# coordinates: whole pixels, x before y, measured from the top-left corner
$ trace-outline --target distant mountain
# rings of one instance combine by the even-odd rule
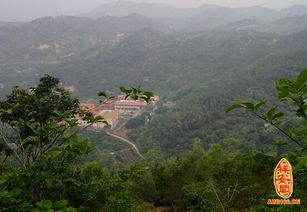
[[[64,86],[75,86],[74,95],[82,99],[97,98],[96,93],[102,90],[116,93],[119,85],[132,86],[141,85],[144,89],[153,90],[168,102],[173,104],[173,108],[166,106],[157,111],[157,124],[153,121],[147,125],[139,132],[130,135],[131,139],[137,143],[145,153],[153,147],[168,155],[182,153],[189,149],[194,138],[198,137],[208,144],[220,141],[224,129],[232,129],[235,122],[225,116],[223,112],[234,98],[245,99],[255,97],[255,100],[268,99],[274,94],[273,83],[275,79],[296,76],[298,71],[307,66],[307,30],[285,36],[269,32],[260,32],[255,30],[262,22],[255,18],[243,19],[233,14],[233,10],[227,10],[229,20],[219,20],[220,15],[212,16],[216,26],[210,30],[190,31],[186,33],[166,33],[159,31],[163,26],[164,21],[171,21],[172,26],[181,26],[179,20],[161,19],[144,17],[136,14],[122,17],[104,17],[97,19],[77,17],[44,18],[17,26],[4,26],[0,28],[0,97],[8,93],[13,85],[28,87],[34,85],[42,75],[51,74],[60,78]],[[270,21],[273,23],[290,27],[293,18]],[[248,145],[250,149],[255,149],[264,140],[259,136],[258,140]],[[237,135],[237,129],[232,130],[233,136]],[[229,29],[225,29],[226,25],[219,25],[228,22]],[[218,10],[226,8],[217,8],[207,11]],[[181,19],[182,22],[193,17]],[[249,30],[239,30],[245,27]],[[248,132],[255,131],[251,128]],[[183,25],[188,29],[188,25]]]
[[[275,32],[281,34],[290,34],[302,31],[307,30],[307,14],[303,15],[288,16],[284,18],[277,20],[273,22],[254,27],[255,30],[269,32]]]
[[[291,16],[300,15],[307,14],[307,6],[303,5],[294,5],[296,6],[292,6],[288,8],[282,10],[279,12],[283,14],[283,16]]]
[[[20,21],[25,22],[34,20],[38,18],[52,16],[57,16],[61,15],[66,16],[72,16],[86,12],[97,6],[97,2],[102,3],[110,2],[115,0],[0,0],[0,21]]]
[[[280,10],[276,10],[262,7],[258,6],[237,8],[231,8],[223,7],[215,5],[208,4],[204,4],[197,8],[177,8],[173,6],[167,4],[149,3],[140,3],[125,1],[118,1],[104,4],[96,8],[84,15],[84,16],[92,18],[97,18],[105,16],[127,16],[132,14],[136,14],[152,18],[169,18],[174,19],[178,18],[195,17],[205,17],[212,16],[213,13],[215,17],[225,18],[226,19],[230,17],[233,22],[235,17],[238,19],[252,19],[256,18],[267,22],[288,16],[300,15],[307,14],[307,6],[301,5],[297,5],[284,9]]]
[[[113,17],[115,16],[122,17],[128,16],[132,14],[139,15],[153,19],[158,19],[155,24],[159,23],[160,26],[164,26],[163,30],[182,32],[196,31],[224,28],[224,27],[233,29],[238,27],[241,29],[245,27],[249,28],[251,27],[260,26],[263,24],[269,24],[280,19],[298,15],[307,14],[307,7],[298,5],[282,10],[277,10],[256,6],[252,7],[232,8],[221,7],[216,5],[204,4],[197,8],[178,8],[165,4],[154,4],[140,3],[120,1],[121,2],[116,2],[105,4],[91,11],[87,14],[84,15],[87,17],[96,18],[108,16]]]
[[[5,63],[16,61],[20,62],[25,61],[47,58],[52,59],[58,56],[62,56],[87,49],[95,44],[111,37],[116,33],[115,27],[111,24],[102,21],[98,24],[97,22],[87,18],[67,17],[63,17],[61,18],[41,18],[31,22],[23,24],[20,26],[8,26],[0,27],[0,52],[6,55],[4,62]]]
[[[98,19],[97,18],[98,21],[107,22],[111,24],[119,30],[124,31],[133,31],[143,29],[150,29],[160,31],[167,31],[168,27],[171,23],[172,22],[168,19],[157,19],[159,18],[152,19],[145,16],[142,16],[138,14],[129,14],[131,15],[121,17],[111,16],[105,16]]]
[[[155,89],[172,88],[176,90],[189,81],[201,81],[203,75],[211,74],[215,75],[231,68],[235,68],[237,64],[252,62],[256,58],[269,54],[301,48],[301,42],[294,38],[294,41],[284,38],[281,43],[282,37],[274,34],[262,33],[250,31],[226,31],[196,32],[179,35],[169,35],[148,30],[142,30],[140,31],[119,33],[106,42],[89,47],[86,51],[80,51],[69,57],[61,57],[55,62],[48,60],[44,63],[37,59],[38,64],[28,62],[17,66],[13,64],[4,68],[11,72],[5,76],[10,79],[6,80],[11,83],[14,78],[19,79],[21,76],[26,78],[25,82],[31,81],[45,73],[50,73],[62,78],[64,82],[73,84],[76,88],[76,95],[81,96],[90,96],[94,97],[97,91],[101,89],[114,89],[121,85],[141,85],[149,89]]]
[[[68,57],[98,46],[107,46],[117,40],[121,39],[120,35],[145,29],[157,32],[170,33],[170,34],[212,30],[254,30],[264,32],[275,32],[281,34],[289,34],[299,32],[307,29],[307,11],[305,6],[295,6],[280,11],[261,7],[231,8],[221,7],[205,4],[197,8],[191,8],[185,9],[177,8],[164,4],[150,4],[125,2],[121,1],[119,2],[106,4],[90,12],[87,16],[98,17],[95,19],[84,17],[76,17],[40,18],[28,23],[14,23],[0,22],[0,64],[5,64],[42,61],[56,61],[59,59]]]
[[[163,21],[154,20],[138,15],[130,15],[126,17],[104,17],[96,20],[83,17],[75,17],[41,18],[31,22],[22,24],[6,24],[0,25],[0,64],[6,64],[18,61],[19,63],[24,62],[41,60],[45,59],[50,60],[56,60],[62,57],[70,56],[94,47],[98,45],[102,45],[117,39],[117,35],[126,31],[132,31],[144,29],[160,30],[164,29]]]
[[[289,34],[298,32],[306,29],[305,17],[307,14],[307,7],[303,6],[296,6],[282,10],[277,10],[254,6],[255,7],[235,8],[227,8],[221,7],[213,8],[204,12],[200,12],[196,15],[184,18],[179,21],[174,21],[174,29],[181,31],[196,31],[218,29],[238,30],[251,29],[260,31],[275,32],[283,34]]]
[[[244,20],[253,20],[260,23],[275,20],[278,14],[278,11],[271,9],[264,8],[260,7],[236,8],[229,8],[219,7],[217,8],[213,8],[209,10],[203,12],[199,12],[198,14],[191,17],[186,18],[177,22],[176,24],[179,29],[187,31],[204,30],[212,29],[216,29],[225,25]]]
[[[114,2],[101,5],[101,6],[96,8],[85,15],[86,16],[92,18],[98,18],[104,16],[127,16],[133,14],[137,14],[153,18],[168,18],[181,17],[186,15],[190,9],[179,9],[172,6],[166,4],[148,3],[137,3],[133,2],[117,1],[119,2]]]
[[[219,6],[208,4],[204,4],[197,8],[177,8],[173,6],[167,4],[149,3],[140,3],[125,1],[120,1],[104,4],[94,9],[88,13],[83,16],[93,18],[97,18],[105,16],[127,16],[133,14],[137,14],[148,17],[153,18],[168,18],[173,19],[184,18],[194,16],[212,9],[220,8]]]
[[[239,30],[244,29],[249,29],[259,25],[261,23],[256,19],[244,19],[242,20],[237,21],[224,25],[226,26],[222,26],[223,29],[235,29]]]

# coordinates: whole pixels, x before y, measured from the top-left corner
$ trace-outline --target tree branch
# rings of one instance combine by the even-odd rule
[[[212,182],[210,180],[209,183],[211,186],[215,194],[217,199],[219,202],[221,206],[223,211],[225,211],[225,209],[216,191]]]
[[[268,120],[262,116],[253,111],[252,112],[254,115],[268,123],[269,123],[277,129],[287,137],[301,147],[305,150],[307,149],[299,142],[299,141],[295,139],[287,132],[271,121]]]
[[[7,139],[3,132],[2,131],[3,127],[3,123],[2,126],[0,130],[0,133],[3,139],[7,146],[8,147],[13,151],[15,155],[17,160],[19,161],[21,165],[25,167],[24,161],[20,158],[17,152],[17,150],[16,150],[9,145],[10,143]]]

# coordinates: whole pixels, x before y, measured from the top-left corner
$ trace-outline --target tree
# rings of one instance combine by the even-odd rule
[[[72,97],[69,92],[60,86],[59,80],[48,75],[40,79],[38,87],[33,87],[28,90],[15,87],[12,92],[5,100],[0,102],[0,120],[2,125],[0,131],[4,142],[1,146],[7,157],[13,156],[10,162],[20,162],[17,164],[1,163],[0,168],[0,211],[85,211],[136,211],[139,205],[130,188],[129,184],[122,180],[117,174],[103,170],[94,162],[82,165],[77,160],[80,155],[89,153],[91,149],[90,140],[79,140],[72,128],[78,126],[78,119],[83,119],[90,125],[99,121],[107,123],[102,117],[95,117],[90,113],[81,109],[78,100]]]
[[[285,156],[290,159],[292,165],[294,170],[295,186],[301,188],[296,190],[296,195],[301,198],[306,198],[301,191],[307,190],[307,180],[306,176],[307,170],[307,157],[306,153],[307,147],[307,116],[306,112],[307,108],[306,102],[307,96],[307,69],[304,69],[296,79],[280,79],[276,81],[276,89],[278,92],[278,97],[280,101],[286,101],[291,103],[295,109],[295,115],[300,118],[301,124],[296,128],[283,126],[284,121],[281,118],[285,116],[285,112],[277,112],[278,105],[274,106],[265,113],[261,113],[260,110],[267,102],[239,102],[229,107],[226,111],[226,114],[235,109],[244,109],[250,112],[257,117],[275,128],[291,141],[300,147],[298,151],[290,152]],[[304,210],[305,204],[303,204],[300,209],[297,205],[290,208],[283,208],[283,211],[297,211]]]
[[[59,79],[47,75],[41,79],[37,87],[33,87],[28,90],[22,89],[15,87],[10,95],[6,96],[6,100],[0,102],[0,107],[1,135],[6,145],[11,151],[5,153],[12,153],[22,166],[27,166],[37,160],[49,151],[56,147],[61,147],[67,145],[72,139],[73,134],[67,132],[73,127],[78,125],[77,115],[91,123],[104,120],[101,118],[95,118],[90,114],[80,109],[78,99],[71,97],[70,93],[63,88],[59,86]]]
[[[228,114],[231,110],[242,108],[247,110],[253,114],[260,119],[264,121],[273,126],[293,142],[297,144],[303,151],[307,151],[307,142],[306,138],[307,134],[307,130],[306,126],[307,122],[307,116],[306,112],[307,108],[306,100],[307,98],[307,68],[300,73],[300,74],[295,80],[287,79],[280,79],[276,81],[276,90],[279,92],[278,97],[280,101],[288,101],[293,104],[295,108],[297,117],[302,118],[302,127],[299,129],[290,128],[286,129],[281,126],[283,122],[281,119],[285,114],[285,112],[277,112],[278,105],[274,106],[265,113],[258,112],[266,103],[265,101],[257,102],[240,102],[233,105],[229,107],[226,111]]]

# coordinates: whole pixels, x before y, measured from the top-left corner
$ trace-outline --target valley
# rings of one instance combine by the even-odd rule
[[[281,9],[266,8],[262,6],[240,7],[229,7],[210,4],[183,8],[161,3],[110,1],[85,13],[68,16],[43,17],[27,22],[0,22],[0,211],[47,211],[158,212],[272,211],[301,212],[306,211],[306,177],[307,169],[306,144],[307,29],[307,5],[295,5]],[[281,197],[281,193],[300,205],[268,205],[269,200]],[[286,173],[288,185],[283,178],[273,179],[273,175],[280,176],[280,161],[287,165]]]

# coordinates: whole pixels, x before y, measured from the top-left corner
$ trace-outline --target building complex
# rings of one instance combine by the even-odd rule
[[[99,104],[82,102],[81,104],[80,102],[81,109],[85,110],[93,114],[95,117],[100,116],[104,118],[109,124],[111,127],[111,129],[115,127],[118,124],[119,120],[121,114],[125,113],[125,111],[137,111],[142,109],[148,106],[148,103],[142,100],[133,100],[130,98],[126,98],[126,96],[124,95],[119,95],[114,99],[107,99],[103,101]],[[94,124],[93,123],[92,127],[97,128],[103,128],[107,125],[101,122],[99,122]],[[159,100],[159,96],[155,96],[151,98],[151,103],[154,107],[155,106]],[[79,119],[79,122],[81,126],[87,126],[88,124],[83,120]]]

